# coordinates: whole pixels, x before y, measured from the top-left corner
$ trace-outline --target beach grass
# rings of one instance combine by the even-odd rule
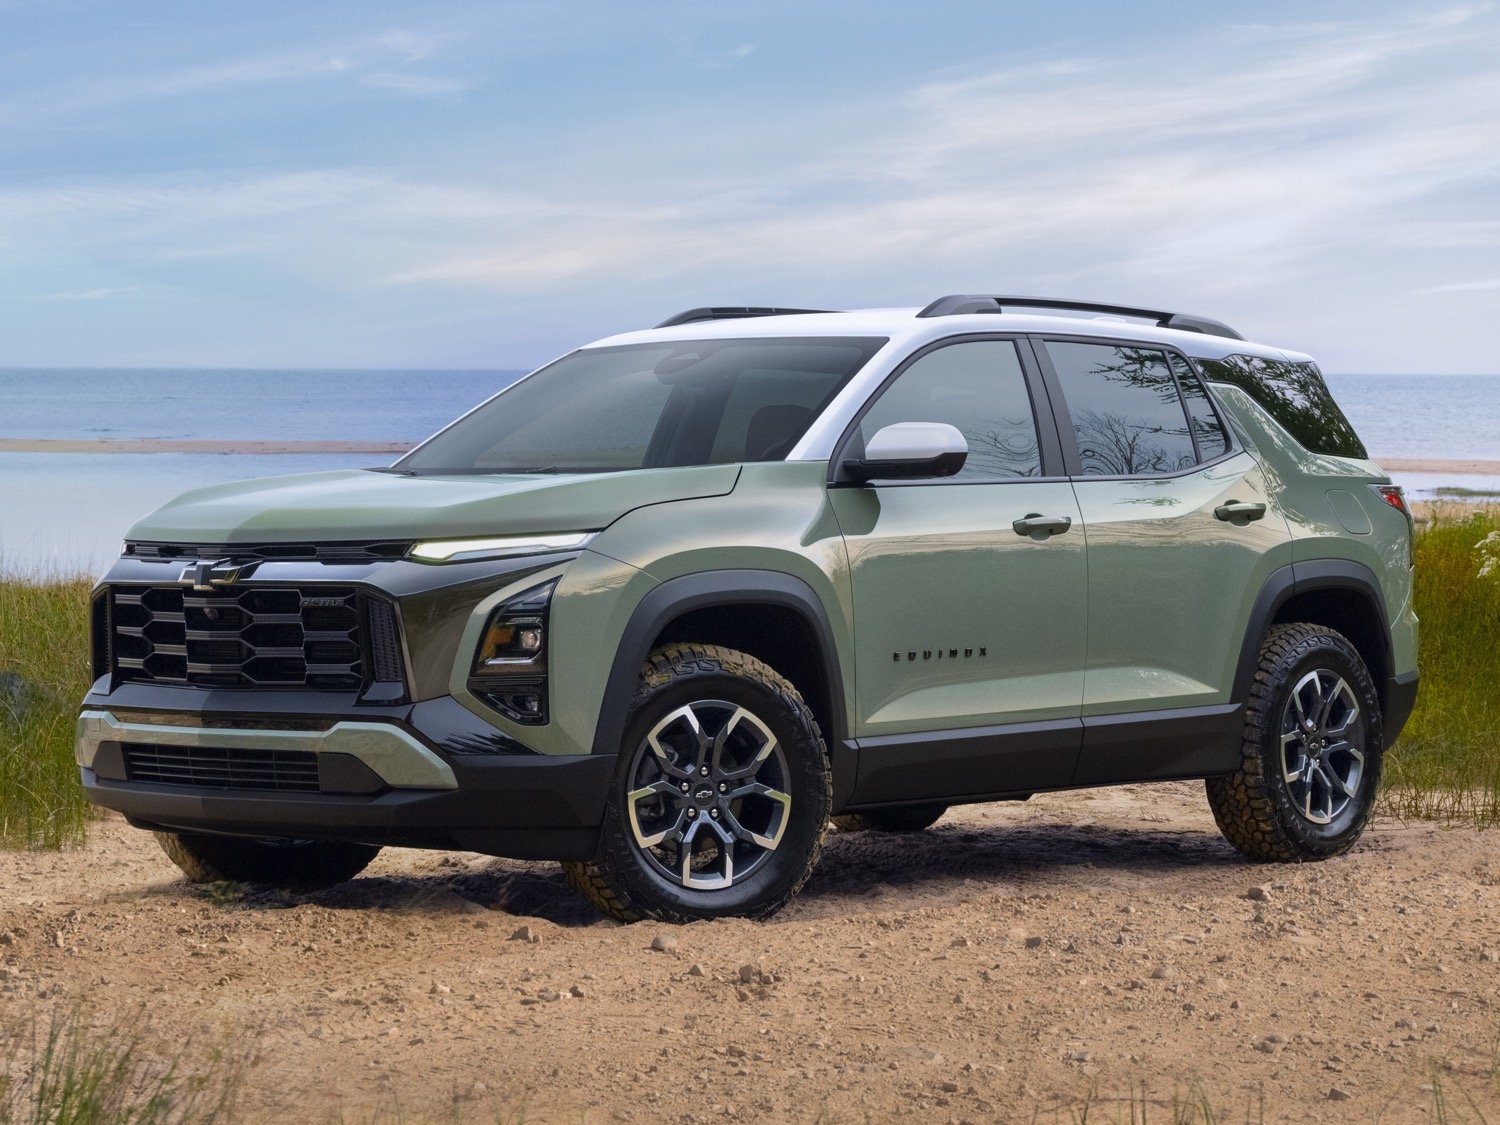
[[[1500,541],[1485,538],[1500,531],[1500,506],[1467,511],[1438,505],[1415,540],[1415,605],[1421,627],[1420,684],[1417,705],[1403,734],[1386,761],[1383,803],[1386,811],[1399,815],[1485,824],[1500,824]],[[1488,552],[1497,557],[1488,574],[1481,574]]]
[[[45,1023],[38,1014],[8,1018],[0,1028],[0,1125],[205,1125],[233,1119],[243,1074],[252,1057],[248,1041],[187,1056],[185,1043],[176,1058],[158,1059],[147,1047],[139,1025],[95,1025],[80,1008],[57,1009]]]
[[[89,685],[88,600],[91,583],[86,577],[45,581],[0,580],[0,847],[54,848],[83,842],[90,809],[80,787],[73,751],[77,707]]]

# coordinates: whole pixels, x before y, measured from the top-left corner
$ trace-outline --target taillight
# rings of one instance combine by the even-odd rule
[[[1371,487],[1384,502],[1411,520],[1412,515],[1405,498],[1403,490],[1399,486],[1389,485],[1372,485]]]

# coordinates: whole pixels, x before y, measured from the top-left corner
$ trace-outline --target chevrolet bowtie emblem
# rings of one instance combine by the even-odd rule
[[[217,587],[233,585],[251,573],[259,563],[253,562],[237,565],[228,560],[206,560],[200,559],[185,567],[179,579],[179,585],[191,587],[195,591],[210,591]]]

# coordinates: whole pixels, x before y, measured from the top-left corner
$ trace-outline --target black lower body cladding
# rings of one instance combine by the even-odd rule
[[[593,855],[616,758],[611,755],[544,756],[510,740],[450,697],[397,707],[334,706],[328,694],[255,692],[253,700],[241,693],[237,710],[184,710],[179,707],[194,690],[123,686],[109,695],[86,698],[85,715],[105,713],[124,727],[210,732],[217,746],[233,744],[236,731],[330,729],[342,721],[367,725],[419,744],[451,778],[444,788],[400,788],[333,784],[334,791],[289,791],[194,784],[202,778],[183,771],[165,781],[158,767],[150,780],[133,780],[129,736],[98,743],[91,767],[81,770],[85,791],[95,804],[120,812],[136,825],[147,829],[273,837],[338,839],[371,844],[456,849],[527,859],[577,859]],[[353,771],[324,771],[321,777],[346,777]]]

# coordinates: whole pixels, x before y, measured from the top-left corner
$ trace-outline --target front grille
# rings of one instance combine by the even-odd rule
[[[363,650],[364,600],[353,587],[315,585],[311,586],[242,586],[205,591],[184,587],[114,587],[112,593],[113,656],[116,674],[123,681],[215,687],[303,687],[325,689],[357,689],[363,684],[366,670]]]
[[[283,560],[294,561],[316,561],[328,563],[355,563],[398,559],[404,557],[412,545],[411,540],[381,540],[307,543],[213,544],[130,541],[125,544],[124,553],[127,557],[150,559],[217,559],[232,558],[238,562]]]
[[[130,743],[122,747],[128,781],[222,789],[316,792],[320,790],[317,754],[310,752],[296,751],[174,746]]]

